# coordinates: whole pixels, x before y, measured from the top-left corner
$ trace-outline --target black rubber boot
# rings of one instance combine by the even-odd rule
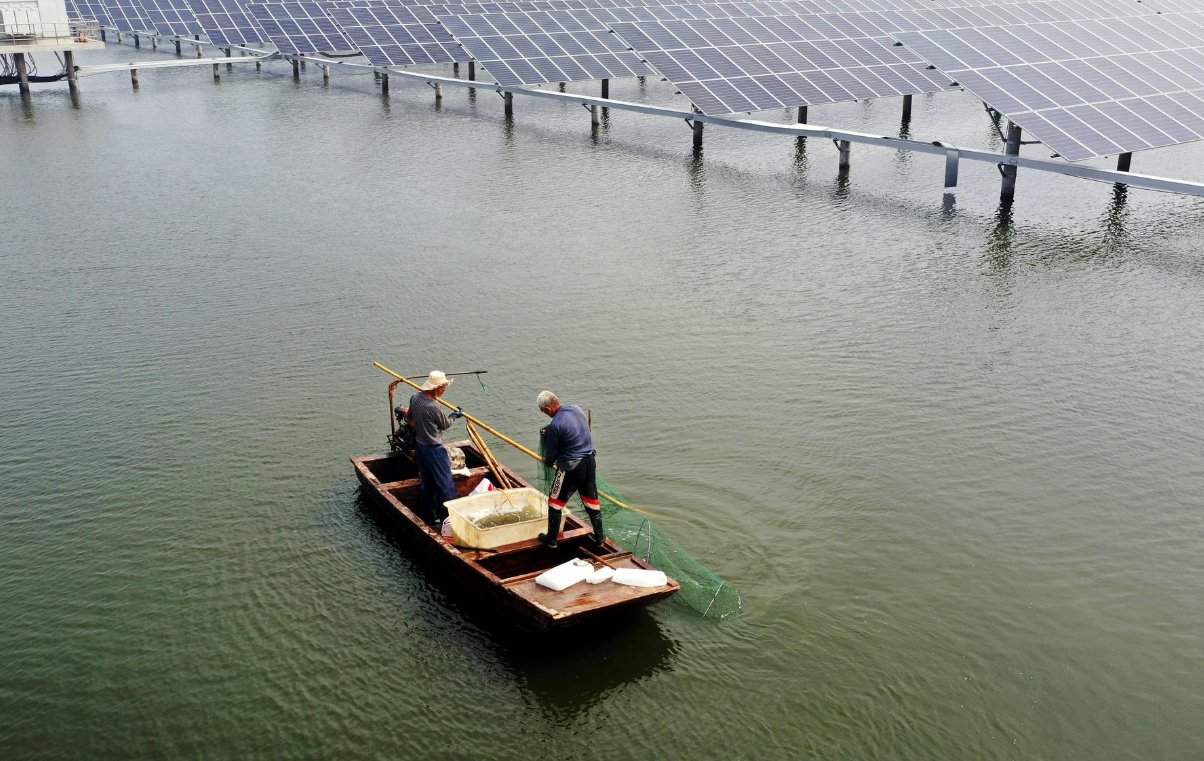
[[[556,548],[558,539],[563,512],[560,508],[549,506],[548,513],[548,528],[546,533],[538,534],[538,539],[546,544],[551,548]]]
[[[587,508],[586,510],[593,529],[593,534],[591,538],[596,547],[601,547],[605,541],[605,536],[602,518],[602,514],[600,509],[596,510]]]

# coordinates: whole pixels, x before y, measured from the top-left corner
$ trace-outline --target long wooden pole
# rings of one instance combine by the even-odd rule
[[[460,411],[464,418],[536,460],[543,462],[543,458],[535,452],[508,437],[486,424],[439,397],[434,399],[449,409]],[[378,362],[373,362],[374,366],[397,379],[420,391],[421,387],[407,378],[395,372]],[[648,511],[629,505],[599,490],[599,495],[619,507],[651,516]],[[556,468],[555,463],[549,467]]]

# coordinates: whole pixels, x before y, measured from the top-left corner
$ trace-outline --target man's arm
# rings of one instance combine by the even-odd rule
[[[546,465],[552,465],[556,460],[559,453],[560,446],[559,437],[560,435],[554,423],[547,427],[545,438],[545,446],[544,461]]]

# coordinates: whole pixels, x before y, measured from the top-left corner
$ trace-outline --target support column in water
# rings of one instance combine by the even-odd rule
[[[807,124],[808,116],[808,106],[804,105],[798,107],[797,118],[797,124]]]
[[[1116,170],[1120,172],[1127,172],[1131,171],[1132,153],[1130,152],[1119,154],[1118,158]]]
[[[30,84],[28,78],[28,72],[26,59],[24,53],[15,53],[13,57],[15,61],[18,75],[19,90],[22,95],[30,95]]]
[[[513,97],[511,92],[504,92],[504,112],[506,117],[509,118],[513,116]]]
[[[71,94],[78,94],[78,74],[75,68],[74,55],[73,51],[68,50],[64,52],[64,66],[66,70],[69,87]]]
[[[910,122],[912,116],[913,94],[906,94],[903,96],[902,115],[901,121],[905,123]]]
[[[1013,165],[1001,165],[1002,182],[1000,200],[1009,204],[1014,198],[1017,175],[1017,167]],[[1019,154],[1022,132],[1021,128],[1009,120],[1006,133],[1005,156],[1018,156]]]
[[[696,119],[694,119],[692,123],[692,129],[693,133],[692,140],[692,147],[695,152],[701,151],[703,146],[703,135],[704,123]]]

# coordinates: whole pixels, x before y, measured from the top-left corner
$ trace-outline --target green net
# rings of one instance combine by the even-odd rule
[[[741,609],[741,599],[737,590],[705,567],[662,530],[647,516],[637,511],[621,507],[608,499],[606,495],[628,505],[633,504],[604,480],[601,476],[597,476],[597,487],[600,493],[604,525],[606,536],[679,582],[682,589],[672,598],[684,603],[707,618],[723,618]],[[540,487],[545,494],[550,492],[555,473],[552,468],[540,465]],[[544,441],[541,435],[540,454],[544,455]]]

